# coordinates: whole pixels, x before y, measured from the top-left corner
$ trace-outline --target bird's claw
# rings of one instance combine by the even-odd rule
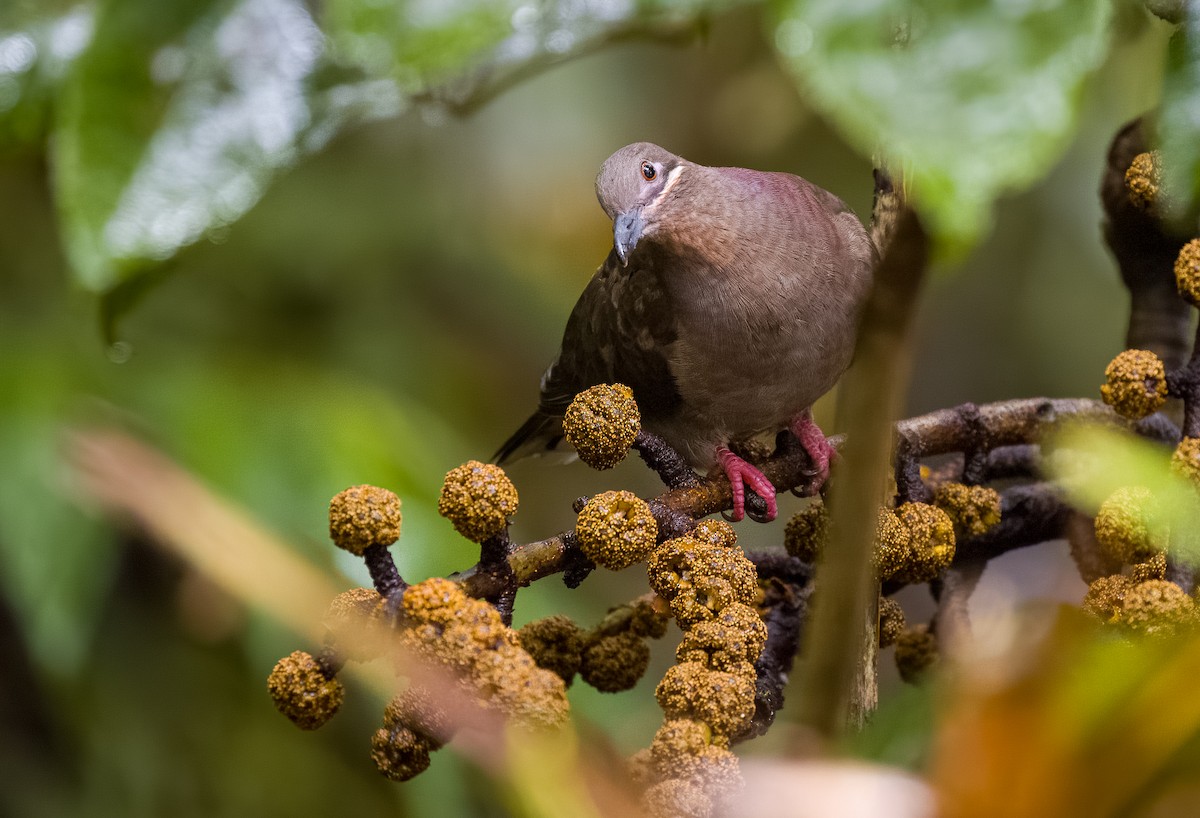
[[[746,516],[747,496],[746,492],[747,486],[756,494],[761,506],[756,503],[752,493],[750,500],[751,509],[751,518],[759,522],[768,522],[774,520],[777,515],[776,493],[773,485],[757,467],[738,456],[725,447],[720,447],[717,452],[717,460],[730,482],[733,499],[732,516],[726,516],[727,521],[738,522]]]
[[[745,512],[748,517],[756,522],[763,523],[771,522],[775,517],[777,512],[773,510],[774,502],[769,504],[755,492],[749,491],[746,497],[746,507]]]
[[[800,443],[810,460],[811,468],[804,470],[803,474],[806,480],[801,497],[812,496],[820,491],[829,478],[831,461],[837,456],[837,452],[813,419],[810,411],[806,410],[794,418],[790,426],[790,431]]]

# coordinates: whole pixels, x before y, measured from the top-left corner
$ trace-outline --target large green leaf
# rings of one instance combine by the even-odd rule
[[[396,111],[395,99],[385,93],[369,93],[358,84],[362,78],[318,72],[325,39],[300,0],[176,0],[152,5],[135,0],[109,0],[98,7],[92,43],[72,67],[59,110],[54,154],[58,200],[66,246],[78,280],[91,291],[106,293],[212,231],[234,222],[256,203],[275,174],[305,152],[322,146],[343,121]]]
[[[361,0],[333,0],[322,7],[330,43],[301,0],[101,0],[93,11],[88,48],[73,64],[60,96],[53,157],[64,240],[78,281],[88,290],[111,296],[110,313],[135,301],[146,271],[202,237],[237,220],[257,202],[276,174],[305,154],[320,149],[344,126],[400,112],[415,98],[427,99],[433,86],[461,77],[468,91],[482,87],[488,95],[530,71],[663,21],[675,27],[728,2],[648,2],[612,8],[567,2],[520,4],[514,0],[383,4]]]
[[[104,290],[120,279],[122,262],[127,266],[136,255],[133,249],[151,229],[165,245],[170,227],[188,212],[177,202],[158,201],[157,219],[148,220],[140,232],[113,218],[125,203],[126,193],[151,150],[150,139],[164,123],[179,78],[167,76],[162,65],[179,49],[192,26],[213,10],[213,0],[174,0],[150,6],[128,0],[109,0],[96,8],[94,32],[88,47],[73,65],[61,102],[54,153],[58,199],[68,251],[83,283],[91,289]],[[157,58],[161,64],[157,74],[152,64]]]
[[[1083,81],[1104,54],[1110,7],[1108,0],[1055,0],[991,2],[984,0],[780,0],[775,43],[811,99],[861,152],[882,156],[903,171],[913,200],[943,249],[962,250],[979,237],[988,224],[991,205],[999,194],[1026,186],[1044,174],[1073,133]]]

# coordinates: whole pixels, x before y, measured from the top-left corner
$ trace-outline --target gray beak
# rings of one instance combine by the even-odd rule
[[[640,239],[645,225],[642,216],[642,208],[638,206],[618,214],[614,220],[614,248],[624,267],[628,265],[628,258]]]

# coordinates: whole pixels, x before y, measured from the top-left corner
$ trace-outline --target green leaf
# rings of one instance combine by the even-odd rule
[[[323,32],[301,0],[102,0],[85,16],[87,48],[73,63],[59,93],[52,158],[64,242],[79,285],[112,299],[102,310],[110,323],[139,296],[144,275],[187,246],[236,221],[254,205],[277,174],[308,153],[321,149],[342,127],[402,112],[407,104],[454,80],[457,91],[484,83],[492,93],[538,69],[621,36],[666,21],[668,34],[678,34],[677,23],[732,2],[638,3],[616,7],[568,2],[532,4],[509,0],[380,3],[363,0],[333,0],[321,5]],[[31,34],[18,31],[20,47]],[[0,72],[0,104],[5,78]]]
[[[334,48],[340,58],[361,67],[371,76],[393,76],[401,88],[410,93],[419,92],[498,43],[512,31],[511,19],[520,4],[514,0],[494,0],[486,2],[425,3],[412,0],[390,3],[378,3],[367,0],[331,0],[325,6],[324,24],[330,32]]]
[[[921,769],[927,762],[933,738],[939,691],[937,684],[905,685],[884,699],[861,731],[848,734],[844,740],[846,750],[855,757],[915,771]]]
[[[36,4],[24,0],[0,7],[0,152],[24,148],[39,148],[51,124],[51,101],[60,88],[69,65],[86,45],[92,33],[93,17],[91,6],[54,0]]]
[[[179,246],[179,221],[195,222],[194,213],[203,204],[156,196],[156,215],[139,225],[131,224],[127,210],[146,207],[146,193],[130,196],[128,189],[154,180],[155,159],[162,164],[172,143],[162,138],[156,156],[150,140],[177,112],[170,110],[178,88],[177,67],[171,63],[185,56],[182,46],[189,30],[217,5],[213,0],[175,0],[147,5],[133,0],[108,0],[97,7],[93,36],[85,52],[74,62],[61,101],[54,155],[58,201],[67,248],[79,279],[88,288],[99,292],[118,282],[147,250],[148,234],[158,237],[155,246],[165,249]],[[187,146],[174,143],[176,153]]]
[[[862,153],[883,155],[891,166],[902,169],[913,201],[944,252],[962,252],[987,228],[992,204],[1002,193],[1029,185],[1045,173],[1066,144],[1075,126],[1083,81],[1104,55],[1110,3],[1103,0],[1060,0],[989,2],[982,0],[781,0],[778,5],[777,47],[812,100]]]
[[[1164,185],[1171,198],[1171,212],[1195,215],[1200,195],[1200,7],[1195,3],[1188,3],[1183,10],[1184,19],[1168,45],[1159,124],[1163,161]]]
[[[35,344],[10,335],[5,338],[10,355],[0,361],[0,451],[4,452],[4,467],[0,472],[0,592],[12,603],[38,665],[57,674],[69,674],[85,658],[98,616],[97,611],[108,591],[115,553],[108,530],[72,506],[61,460],[62,430],[59,415],[70,403],[69,394],[91,380],[82,366],[46,353],[47,344]]]
[[[55,150],[56,186],[66,245],[78,282],[93,292],[108,293],[211,232],[237,220],[257,202],[276,173],[323,144],[346,122],[397,111],[395,95],[374,86],[362,86],[362,77],[320,72],[324,38],[300,0],[183,0],[147,5],[136,0],[109,0],[98,8],[95,34],[86,52],[75,62],[61,101]]]
[[[439,99],[463,100],[480,84],[503,86],[542,67],[579,55],[626,34],[675,34],[692,26],[704,15],[736,5],[745,0],[639,0],[629,3],[582,3],[569,0],[461,0],[439,4],[410,0],[387,4],[364,0],[329,0],[322,22],[329,34],[335,58],[361,69],[370,77],[391,76],[405,95],[420,98],[444,83],[453,86],[437,95]]]

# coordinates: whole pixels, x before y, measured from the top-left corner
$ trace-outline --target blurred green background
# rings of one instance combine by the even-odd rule
[[[544,4],[258,0],[75,3],[10,0],[0,12],[0,645],[0,814],[40,815],[504,814],[488,785],[449,749],[415,782],[394,786],[375,773],[367,747],[383,702],[352,685],[344,713],[319,733],[302,735],[272,709],[263,680],[278,657],[306,644],[128,529],[98,514],[72,485],[64,454],[68,429],[115,423],[152,442],[350,587],[367,581],[362,567],[334,552],[324,537],[328,497],[364,481],[392,488],[404,499],[404,535],[393,553],[410,582],[468,567],[477,555],[435,512],[442,474],[468,458],[486,459],[529,412],[573,302],[611,243],[611,228],[594,199],[593,176],[604,158],[628,141],[653,140],[695,161],[796,172],[838,193],[866,218],[871,198],[871,162],[853,131],[777,54],[795,48],[797,4],[570,2]],[[1109,139],[1121,124],[1156,104],[1169,26],[1131,2],[1114,3],[1099,67],[1071,97],[1078,113],[1026,190],[1002,196],[973,250],[938,268],[923,306],[910,412],[1012,397],[1094,395],[1105,364],[1122,345],[1126,298],[1100,239],[1097,191]],[[656,490],[637,462],[603,474],[527,460],[510,469],[523,500],[513,534],[531,540],[571,526],[574,497],[613,487]],[[520,594],[516,622],[564,611],[587,625],[645,588],[637,569],[594,577],[574,593],[552,578]],[[613,697],[576,685],[570,697],[580,719],[600,725],[621,753],[645,745],[658,723],[653,670],[635,691]],[[478,60],[548,63],[578,50],[590,52],[526,78],[465,114],[427,96],[458,93]],[[783,526],[740,528],[752,547],[778,544]],[[659,673],[673,651],[664,643],[656,653]]]

